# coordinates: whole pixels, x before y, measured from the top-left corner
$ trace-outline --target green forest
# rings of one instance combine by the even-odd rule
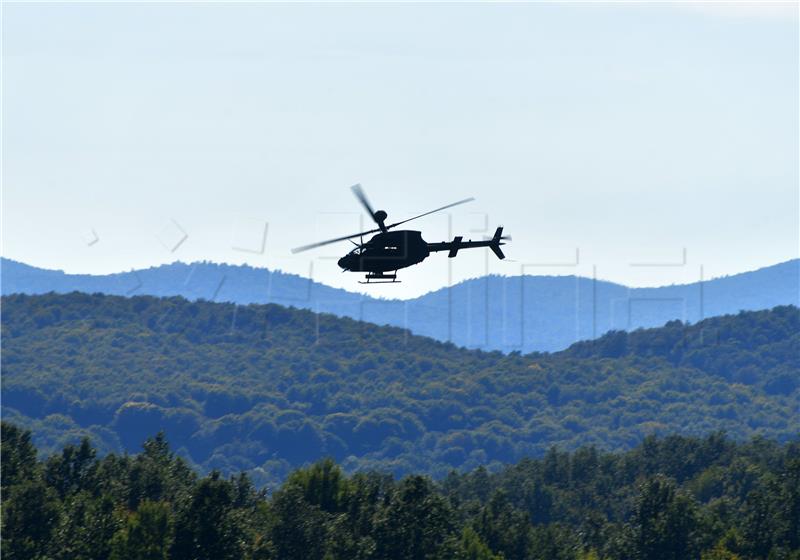
[[[408,331],[274,305],[238,305],[171,298],[71,294],[9,295],[2,298],[2,411],[5,419],[32,431],[34,444],[47,456],[88,436],[101,454],[135,452],[145,439],[162,430],[180,457],[201,473],[217,470],[225,477],[245,470],[258,488],[280,484],[297,468],[329,456],[347,473],[374,470],[400,476],[419,472],[440,480],[454,469],[464,472],[483,466],[492,472],[528,457],[543,457],[553,445],[567,451],[589,446],[612,452],[634,448],[650,435],[702,436],[722,430],[738,442],[760,435],[780,443],[792,440],[800,431],[800,309],[790,306],[707,319],[692,326],[675,321],[657,329],[610,333],[592,342],[579,343],[561,353],[524,355],[470,350],[412,335]]]
[[[349,476],[330,458],[290,472],[285,482],[271,492],[259,491],[245,473],[224,477],[218,470],[199,477],[182,458],[173,453],[162,433],[146,440],[140,453],[99,456],[87,439],[39,460],[29,432],[6,422],[2,423],[2,555],[6,559],[219,560],[263,559],[298,560],[502,560],[800,560],[800,441],[782,444],[759,437],[740,444],[717,432],[706,437],[648,437],[630,452],[608,453],[587,446],[570,453],[551,448],[541,459],[526,459],[492,474],[482,467],[461,475],[453,471],[439,482],[413,473],[399,479],[377,472],[360,472]]]

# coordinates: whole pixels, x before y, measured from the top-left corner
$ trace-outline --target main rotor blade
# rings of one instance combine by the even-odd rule
[[[471,197],[450,204],[413,217],[387,226],[387,229],[389,229],[424,216],[450,208],[459,205],[476,200],[472,197]]]
[[[291,252],[294,254],[315,248],[326,245],[362,236],[381,231],[379,228],[371,230],[354,234],[340,237],[306,245],[292,249]]]
[[[366,195],[363,189],[360,184],[356,184],[351,187],[352,191],[356,197],[366,210],[372,219],[377,222],[375,219],[375,212],[368,200]]]

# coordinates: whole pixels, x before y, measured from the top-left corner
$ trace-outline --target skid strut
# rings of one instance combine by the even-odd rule
[[[365,284],[390,283],[399,283],[401,282],[395,278],[397,277],[396,272],[392,274],[376,273],[368,273],[365,278],[366,278],[366,282],[361,281],[358,283]]]

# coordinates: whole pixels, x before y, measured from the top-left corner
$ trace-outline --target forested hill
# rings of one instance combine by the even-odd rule
[[[678,321],[673,321],[658,329],[637,330],[629,333],[618,331],[610,332],[598,339],[574,344],[560,355],[583,358],[636,356],[661,358],[674,366],[692,367],[721,376],[730,381],[749,385],[760,384],[768,394],[789,394],[800,386],[800,317],[795,306],[781,306],[769,311],[741,313],[733,319],[727,316],[709,319],[695,325],[685,325]]]
[[[697,322],[704,318],[748,310],[764,310],[780,305],[799,305],[800,263],[798,259],[731,276],[702,281],[699,268],[695,283],[648,288],[633,288],[609,282],[576,276],[488,276],[469,280],[408,300],[383,300],[330,287],[299,276],[266,269],[203,262],[187,264],[178,263],[108,275],[66,274],[60,271],[41,269],[0,257],[2,272],[2,294],[24,293],[29,294],[82,292],[121,295],[183,296],[191,300],[201,299],[242,304],[273,303],[324,312],[369,322],[404,327],[415,333],[471,348],[521,352],[562,350],[578,341],[593,338],[611,330],[632,330],[642,327],[658,327],[671,320]]]
[[[612,450],[630,448],[649,434],[704,434],[720,429],[739,439],[762,433],[783,442],[800,432],[797,356],[800,348],[797,307],[711,319],[690,327],[675,324],[629,336],[630,341],[651,339],[648,352],[629,352],[639,343],[627,343],[624,352],[611,353],[581,345],[559,355],[470,351],[411,334],[407,331],[272,305],[243,306],[172,299],[75,294],[4,297],[2,329],[3,417],[32,429],[38,445],[47,453],[82,435],[90,435],[102,451],[135,450],[143,439],[163,428],[178,452],[203,469],[248,470],[259,483],[281,480],[292,467],[330,455],[348,470],[378,468],[396,473],[423,472],[439,476],[450,470],[496,465],[543,454],[554,443],[569,450],[588,443]],[[659,337],[692,346],[704,359],[675,361],[670,343],[657,352]]]

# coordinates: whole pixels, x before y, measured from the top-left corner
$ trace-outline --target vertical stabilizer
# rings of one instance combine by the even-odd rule
[[[502,238],[503,227],[501,226],[497,228],[495,233],[491,241],[490,246],[491,249],[500,260],[506,258],[500,247]]]

